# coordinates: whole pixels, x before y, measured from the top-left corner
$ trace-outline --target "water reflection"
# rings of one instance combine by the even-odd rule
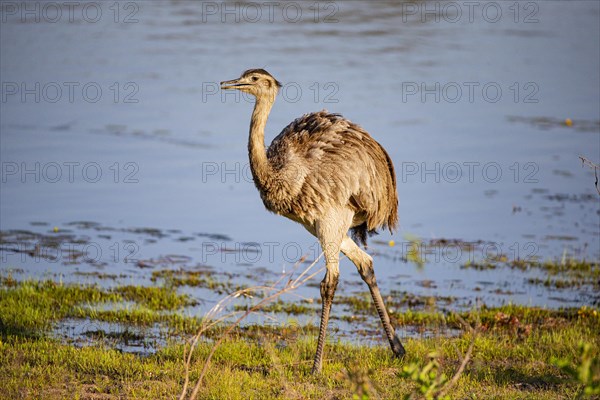
[[[295,9],[275,9],[272,22],[265,7],[261,19],[253,23],[247,3],[134,2],[140,9],[121,9],[117,22],[108,4],[100,3],[104,17],[90,24],[82,13],[86,3],[75,6],[74,20],[37,21],[3,9],[1,29],[3,95],[0,134],[3,169],[0,211],[2,232],[21,230],[52,236],[51,228],[68,229],[75,238],[88,236],[91,226],[71,225],[70,221],[89,221],[112,228],[111,239],[93,238],[108,248],[116,236],[119,247],[135,241],[141,259],[154,260],[169,254],[182,254],[201,262],[208,243],[225,241],[196,233],[220,234],[237,243],[280,243],[279,253],[271,259],[237,261],[230,252],[207,260],[218,271],[264,268],[276,274],[290,262],[280,250],[289,242],[309,252],[315,241],[297,225],[265,212],[253,184],[243,177],[251,102],[214,91],[216,83],[251,67],[264,67],[287,85],[276,104],[266,130],[269,141],[290,121],[303,113],[327,108],[361,124],[388,149],[398,171],[401,231],[394,236],[382,234],[372,248],[385,290],[405,288],[421,294],[434,291],[473,300],[474,292],[490,303],[509,301],[559,306],[548,289],[528,285],[522,271],[494,272],[460,268],[464,263],[426,263],[422,271],[385,246],[391,238],[401,243],[409,233],[426,241],[446,239],[498,243],[505,254],[519,248],[521,256],[534,242],[538,258],[599,257],[600,204],[595,192],[593,171],[581,168],[578,154],[594,158],[600,151],[598,16],[600,7],[596,2],[496,2],[482,15],[486,1],[471,14],[463,2],[458,9],[441,2],[322,2],[315,22],[314,2],[297,2],[303,16],[293,23]],[[25,274],[68,274],[63,264],[34,262],[19,257],[2,260],[2,267],[23,268]],[[146,270],[105,259],[101,266],[77,265],[85,273],[101,268],[118,277],[122,272],[141,282],[150,282]],[[195,240],[177,240],[172,237],[141,238],[130,227],[154,227],[162,232],[177,229]],[[68,165],[98,164],[104,175],[94,183],[79,174],[70,180]],[[560,298],[585,303],[580,292],[565,290]],[[124,182],[125,165],[134,165],[137,182]],[[358,278],[346,263],[343,275],[350,284]],[[61,179],[46,175],[55,163],[61,167]],[[481,173],[484,166],[495,166],[499,178]],[[82,89],[102,91],[97,99]],[[498,5],[503,15],[496,21],[493,12]],[[124,21],[134,10],[134,24]],[[461,166],[461,174],[450,172],[455,165]],[[53,84],[63,90],[58,98]],[[422,284],[433,280],[436,288]],[[198,297],[215,296],[204,291]],[[477,168],[471,178],[469,167]]]

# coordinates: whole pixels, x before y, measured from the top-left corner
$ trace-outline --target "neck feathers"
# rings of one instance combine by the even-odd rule
[[[275,99],[275,95],[267,97],[258,97],[251,117],[250,132],[248,147],[250,160],[250,165],[255,184],[261,192],[270,186],[270,182],[273,177],[273,170],[267,158],[264,140],[264,134],[265,128],[269,114]]]

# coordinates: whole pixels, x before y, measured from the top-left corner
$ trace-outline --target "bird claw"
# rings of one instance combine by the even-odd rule
[[[395,334],[391,343],[392,350],[396,358],[401,359],[403,359],[406,353],[406,352],[400,341],[397,336]]]

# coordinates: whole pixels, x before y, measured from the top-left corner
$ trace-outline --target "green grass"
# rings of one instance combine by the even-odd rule
[[[28,281],[16,282],[9,277],[1,279],[0,296],[0,326],[3,336],[9,334],[24,336],[38,336],[46,332],[54,322],[67,318],[82,318],[110,322],[121,322],[144,326],[148,326],[161,322],[180,332],[189,333],[194,332],[199,326],[199,321],[195,318],[183,316],[179,313],[164,311],[176,311],[186,306],[195,304],[188,296],[177,294],[175,289],[160,287],[124,286],[109,290],[92,285],[68,285],[51,281]]]
[[[588,285],[592,286],[596,290],[600,288],[600,263],[597,261],[578,260],[565,257],[561,260],[551,260],[543,262],[535,261],[514,260],[506,263],[509,267],[522,270],[531,269],[538,269],[543,271],[548,277],[544,280],[540,279],[530,281],[531,284],[542,284],[546,286],[560,288]]]
[[[326,347],[323,374],[315,376],[310,375],[316,332],[315,327],[289,326],[285,327],[252,325],[238,328],[217,348],[198,398],[203,399],[344,399],[348,398],[399,399],[422,392],[428,381],[442,374],[449,378],[453,376],[471,343],[473,347],[472,358],[449,393],[450,398],[483,399],[555,399],[574,398],[597,387],[599,380],[600,314],[596,308],[552,310],[511,305],[498,308],[483,308],[455,315],[436,311],[425,301],[425,308],[408,312],[393,311],[392,318],[398,327],[423,326],[461,327],[460,317],[473,326],[481,326],[478,336],[466,330],[456,337],[435,336],[431,338],[403,339],[408,355],[402,360],[394,359],[387,347],[340,343],[332,332]],[[158,323],[172,331],[192,333],[199,327],[200,319],[182,316],[182,308],[191,303],[190,299],[177,293],[175,288],[125,286],[111,289],[46,281],[16,281],[7,276],[0,282],[0,398],[13,399],[42,398],[46,399],[81,398],[108,399],[171,399],[179,396],[184,380],[184,340],[176,336],[154,354],[144,357],[121,352],[91,340],[86,346],[78,347],[51,337],[49,327],[66,318],[83,318],[144,326]],[[213,339],[220,336],[221,327],[199,342],[193,356],[190,380],[195,382],[214,343]],[[366,297],[347,301],[357,313],[371,313]],[[423,381],[413,379],[408,371],[436,373]],[[272,312],[292,311],[283,303],[275,303]],[[587,344],[587,361],[582,360],[581,343]],[[410,303],[420,302],[414,299],[404,299]],[[429,370],[432,361],[437,367]]]
[[[280,300],[269,304],[260,309],[263,312],[283,313],[290,315],[313,314],[320,310],[320,305],[317,309],[314,305],[310,306],[308,302],[299,300],[295,302],[285,302]],[[248,307],[248,305],[239,304],[234,306],[234,310],[241,311],[245,311]]]
[[[424,365],[431,351],[436,350],[442,371],[451,377],[459,363],[458,353],[464,353],[471,340],[469,333],[457,338],[411,339],[406,341],[407,357],[402,362],[392,358],[387,348],[330,343],[327,347],[323,374],[315,377],[309,374],[315,344],[313,338],[295,341],[282,348],[241,338],[227,340],[218,348],[199,398],[228,399],[316,398],[320,399],[349,398],[365,385],[372,388],[369,394],[374,398],[401,398],[417,389],[417,385],[412,380],[401,377],[403,366],[409,364]],[[184,374],[182,344],[174,343],[160,350],[157,354],[144,358],[101,347],[75,348],[47,338],[29,338],[10,336],[0,344],[0,364],[4,373],[0,377],[1,398],[75,398],[102,394],[104,398],[174,398],[181,390]],[[483,334],[476,338],[472,359],[451,394],[452,398],[515,398],[560,399],[573,397],[583,388],[551,361],[555,358],[571,360],[573,367],[577,364],[577,343],[582,340],[592,343],[597,358],[600,342],[589,321],[581,320],[559,331],[537,331],[521,341],[506,333]],[[196,350],[191,379],[196,377],[212,344],[204,342]],[[363,376],[362,381],[352,381],[358,376]]]
[[[243,285],[236,285],[231,282],[231,277],[226,281],[221,281],[215,278],[216,273],[207,268],[205,269],[193,270],[179,269],[175,270],[165,269],[154,271],[152,272],[151,281],[156,282],[162,281],[166,286],[175,287],[185,286],[205,288],[213,291],[219,294],[236,291],[246,287]]]
[[[115,292],[120,295],[123,299],[139,303],[153,310],[176,310],[189,305],[193,305],[197,304],[186,296],[177,294],[175,291],[164,287],[150,287],[129,285],[116,288]]]

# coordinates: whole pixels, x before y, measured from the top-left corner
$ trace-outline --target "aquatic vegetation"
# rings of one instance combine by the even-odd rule
[[[175,270],[169,269],[163,269],[152,272],[151,281],[155,282],[162,280],[166,285],[174,287],[187,286],[204,288],[212,290],[219,294],[236,291],[245,287],[244,285],[236,284],[231,280],[231,275],[223,274],[217,274],[208,267],[192,270],[181,268]],[[224,276],[228,280],[219,280],[216,278],[220,275]]]
[[[2,398],[42,397],[51,399],[80,397],[173,398],[180,395],[186,368],[183,360],[189,356],[190,380],[196,381],[210,354],[214,354],[198,393],[200,398],[245,399],[252,393],[255,398],[355,399],[396,398],[520,398],[558,399],[597,395],[600,318],[598,309],[591,306],[555,309],[508,304],[500,307],[481,306],[461,311],[450,311],[457,300],[451,297],[421,296],[401,291],[392,291],[384,295],[389,305],[391,317],[400,330],[427,329],[434,334],[404,338],[408,355],[401,361],[393,358],[385,346],[345,343],[331,335],[324,374],[316,377],[309,374],[317,326],[289,320],[283,323],[248,323],[236,326],[224,319],[206,329],[190,355],[185,336],[198,331],[207,322],[184,311],[196,301],[176,290],[211,273],[207,268],[189,274],[184,271],[166,272],[158,269],[153,277],[158,286],[125,285],[108,288],[84,284],[67,284],[50,280],[18,280],[10,272],[0,276],[0,392]],[[311,315],[317,302],[279,299],[255,310],[264,314]],[[367,293],[362,291],[353,295],[340,296],[336,301],[350,310],[344,316],[356,319],[372,317],[372,302]],[[91,328],[81,332],[85,340],[66,341],[55,336],[51,327],[68,319],[88,321]],[[144,336],[144,330],[157,328],[169,334],[162,342],[148,344],[153,349],[144,356],[122,352],[117,344],[144,343],[154,340]],[[540,263],[529,267],[593,275],[598,267],[592,263]],[[232,311],[242,314],[266,297],[257,290],[251,298],[232,294]],[[102,329],[101,323],[118,324],[122,329]],[[477,333],[465,326],[477,327]]]

